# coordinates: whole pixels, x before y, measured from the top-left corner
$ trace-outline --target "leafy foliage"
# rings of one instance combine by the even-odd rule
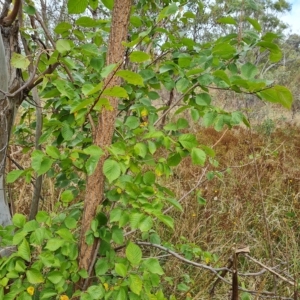
[[[165,299],[163,286],[159,281],[164,272],[159,260],[153,257],[143,258],[143,251],[125,232],[138,232],[143,240],[156,241],[160,239],[156,231],[158,222],[168,230],[174,230],[174,219],[165,212],[171,207],[182,212],[182,206],[172,191],[164,186],[164,181],[172,175],[173,168],[179,165],[184,158],[190,157],[194,165],[216,165],[214,149],[198,143],[196,135],[188,131],[190,124],[184,113],[188,113],[194,123],[201,122],[205,126],[212,126],[219,131],[226,127],[231,128],[241,123],[250,124],[241,112],[228,112],[215,106],[212,91],[218,89],[256,95],[262,100],[277,103],[290,108],[293,99],[289,89],[259,77],[259,67],[250,61],[251,53],[256,51],[267,54],[271,62],[278,62],[283,55],[276,42],[278,35],[271,33],[260,34],[261,26],[254,18],[247,18],[253,29],[244,32],[242,37],[235,33],[230,33],[204,44],[178,31],[178,26],[185,26],[188,19],[194,19],[194,12],[186,9],[185,2],[165,1],[166,6],[158,12],[153,1],[141,1],[133,7],[130,22],[131,40],[125,43],[128,48],[127,56],[122,64],[105,66],[107,35],[109,20],[97,20],[81,14],[86,13],[88,8],[94,10],[99,5],[106,12],[113,8],[113,1],[90,1],[68,0],[68,14],[75,14],[76,22],[64,21],[56,25],[54,31],[59,37],[49,58],[36,61],[38,70],[42,71],[56,62],[62,67],[52,74],[45,76],[39,90],[40,97],[46,100],[47,117],[44,118],[43,133],[39,141],[43,149],[31,151],[31,167],[25,170],[11,172],[7,178],[10,183],[25,175],[29,182],[35,173],[54,179],[56,188],[61,191],[57,205],[62,211],[48,213],[40,210],[35,220],[27,222],[23,215],[14,215],[13,225],[3,228],[0,232],[2,246],[15,246],[17,251],[9,257],[0,259],[0,293],[1,299],[53,299],[64,296],[85,299]],[[80,192],[85,189],[86,180],[96,169],[99,161],[106,152],[108,156],[104,163],[103,172],[106,178],[105,199],[85,236],[87,244],[91,245],[96,240],[101,240],[97,260],[94,267],[95,277],[85,292],[76,289],[76,282],[89,276],[86,270],[78,270],[78,230],[81,213]],[[104,110],[111,110],[110,96],[118,98],[118,109],[113,142],[104,150],[92,144],[93,125]],[[176,94],[181,101],[169,104],[173,108],[180,104],[173,117],[164,122],[164,116],[168,114],[168,107],[160,107],[157,102],[162,96],[162,91]],[[21,55],[13,57],[13,65],[23,70],[28,66],[27,59]],[[122,86],[107,87],[104,82],[115,75],[123,79]],[[221,24],[236,25],[237,21],[230,15],[218,19]],[[184,254],[194,256],[194,247],[182,247]],[[118,246],[125,249],[125,255],[118,255]],[[206,201],[199,194],[198,201],[201,206]],[[182,284],[178,290],[186,292],[189,288]],[[4,291],[9,285],[9,293],[4,296]],[[212,255],[205,253],[208,263]],[[125,69],[119,69],[125,63]]]

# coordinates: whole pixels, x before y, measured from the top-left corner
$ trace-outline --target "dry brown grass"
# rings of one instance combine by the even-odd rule
[[[235,244],[243,244],[249,246],[251,255],[268,266],[272,266],[272,260],[282,274],[297,278],[300,270],[298,262],[300,257],[299,245],[300,171],[299,166],[300,154],[300,133],[298,128],[289,125],[277,129],[271,136],[267,137],[254,133],[250,134],[249,130],[241,128],[226,132],[215,148],[220,165],[219,170],[230,169],[230,172],[222,172],[223,176],[204,183],[199,189],[207,202],[205,206],[201,206],[197,202],[195,193],[186,198],[183,203],[184,213],[172,212],[176,225],[175,233],[163,234],[173,245],[182,244],[182,236],[190,243],[197,245],[203,250],[216,255],[219,259],[209,261],[211,265],[225,266]],[[187,267],[173,259],[169,259],[166,264],[169,276],[176,276],[175,283],[184,282],[183,275],[188,271],[192,281],[190,293],[193,299],[210,299],[208,292],[214,277],[205,271]],[[189,159],[185,159],[174,171],[174,175],[169,185],[176,192],[178,199],[186,193],[196,184],[201,173],[201,168],[192,166]],[[252,290],[267,290],[272,291],[275,284],[278,295],[287,296],[293,295],[293,288],[277,279],[274,284],[274,278],[269,274],[265,273],[259,277],[243,278],[246,288]],[[222,136],[224,132],[217,132],[211,128],[205,129],[199,127],[197,135],[200,142],[207,145],[214,145]],[[242,258],[239,267],[242,272],[256,272],[262,269]],[[227,299],[230,288],[222,283],[216,289],[216,294],[211,299]],[[181,293],[184,300],[187,294]],[[270,234],[270,241],[268,237],[268,230]],[[254,153],[256,159],[252,158]]]

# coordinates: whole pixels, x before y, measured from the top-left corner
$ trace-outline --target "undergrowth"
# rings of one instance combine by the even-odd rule
[[[177,199],[182,199],[183,212],[169,212],[175,220],[175,230],[172,232],[161,227],[157,228],[162,240],[167,240],[169,245],[189,259],[217,267],[226,266],[235,246],[249,247],[251,256],[289,278],[297,278],[300,270],[299,232],[300,184],[300,133],[298,127],[286,126],[275,129],[266,136],[261,130],[256,132],[241,128],[219,132],[211,128],[194,128],[200,143],[214,147],[218,164],[214,169],[207,169],[192,165],[188,157],[174,170],[172,175],[166,183],[169,188],[176,193]],[[230,287],[222,282],[215,283],[214,294],[210,292],[217,278],[210,272],[187,265],[173,257],[157,250],[151,250],[147,255],[159,257],[167,275],[163,278],[165,287],[173,294],[177,294],[178,299],[226,299],[230,293]],[[263,269],[240,256],[238,269],[241,273],[258,272],[258,276],[239,276],[239,284],[247,289],[259,291],[264,290],[272,290],[279,295],[290,296],[293,288],[271,274],[261,270]],[[13,207],[15,212],[28,214],[32,185],[19,180],[9,187],[15,201]],[[61,209],[55,203],[59,196],[51,180],[47,179],[44,183],[42,209],[50,211]],[[11,146],[10,157],[26,168],[29,161],[18,146]],[[262,204],[262,200],[266,211],[267,229]],[[9,170],[16,168],[11,160]],[[244,299],[250,296],[244,293]],[[228,273],[225,277],[230,281]]]

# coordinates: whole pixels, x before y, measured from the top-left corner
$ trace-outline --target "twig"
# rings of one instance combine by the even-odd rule
[[[0,92],[4,94],[7,97],[14,97],[29,86],[34,80],[38,66],[41,56],[43,53],[43,51],[40,51],[37,57],[37,61],[34,68],[32,73],[28,81],[22,86],[18,89],[12,93],[7,93],[3,91],[0,88]]]
[[[188,93],[194,89],[199,86],[199,83],[197,83],[195,84],[191,87],[175,102],[158,118],[159,119],[155,121],[153,125],[155,126],[170,112],[177,104],[181,102],[181,101]]]
[[[101,242],[100,238],[99,240],[98,238],[95,250],[93,254],[92,260],[89,266],[88,273],[88,277],[84,280],[84,284],[83,285],[82,290],[86,290],[87,287],[89,283],[91,275],[92,272],[98,255],[98,252]]]
[[[294,282],[289,280],[273,270],[274,269],[267,266],[255,259],[249,255],[248,254],[244,254],[247,258],[259,265],[274,275],[278,277],[284,281],[288,283],[293,286],[294,286],[295,283]]]
[[[139,245],[143,246],[152,247],[162,250],[170,254],[180,260],[188,264],[192,265],[196,267],[205,269],[212,272],[213,273],[221,280],[229,285],[233,284],[221,276],[218,272],[227,271],[231,273],[233,271],[225,267],[221,268],[215,268],[189,260],[185,258],[177,253],[163,246],[156,244],[151,243],[149,242],[145,242],[135,241],[136,244]],[[252,294],[259,294],[261,298],[262,297],[266,298],[270,297],[273,299],[289,300],[293,300],[292,298],[288,297],[277,296],[272,292],[262,291],[264,292],[259,292],[245,289],[239,286],[238,289],[245,292]],[[260,265],[265,268],[265,267],[270,271],[274,272],[273,270],[267,267],[255,260]],[[244,254],[245,256],[251,258],[249,259],[253,260],[251,256]],[[284,277],[280,276],[279,277],[285,281],[287,280]],[[277,273],[275,272],[278,275]]]

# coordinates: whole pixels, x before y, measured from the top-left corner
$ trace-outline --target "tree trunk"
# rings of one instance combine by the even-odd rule
[[[8,127],[6,116],[5,114],[7,102],[4,94],[0,92],[0,129],[1,127],[0,136],[0,225],[3,226],[7,225],[11,223],[11,219],[9,207],[6,198],[5,184],[4,180],[5,168],[5,162],[8,139],[7,133]],[[8,73],[5,67],[0,73],[0,89],[5,92],[9,91],[8,90]],[[6,66],[5,53],[4,45],[3,44],[2,36],[0,33],[0,66]]]
[[[21,102],[21,98],[20,94],[13,98],[7,98],[4,94],[0,92],[0,170],[0,225],[3,226],[11,224],[11,215],[6,197],[5,184],[5,169],[6,155],[14,119],[17,109]],[[1,68],[0,77],[0,89],[4,92],[13,91],[20,87],[21,80],[20,72],[12,67],[10,63],[11,57],[13,52],[19,52],[18,41],[18,33],[19,29],[17,25],[13,25],[13,26],[1,28],[0,49],[0,64]]]
[[[95,261],[98,241],[95,241],[93,245],[87,245],[85,241],[85,234],[90,228],[91,221],[95,218],[97,209],[103,200],[105,178],[103,172],[103,165],[107,156],[103,154],[94,173],[88,178],[87,183],[86,194],[84,204],[84,209],[81,232],[80,245],[79,267],[88,270],[90,274]],[[115,0],[112,17],[112,21],[106,64],[107,65],[115,63],[122,64],[124,59],[125,49],[121,42],[127,41],[129,19],[131,6],[131,0]],[[97,126],[94,134],[93,143],[105,150],[111,143],[115,127],[115,123],[118,106],[118,98],[110,98],[110,103],[114,110],[103,110],[99,116]],[[112,77],[106,79],[107,87],[117,86],[121,84],[121,81],[119,77]]]

